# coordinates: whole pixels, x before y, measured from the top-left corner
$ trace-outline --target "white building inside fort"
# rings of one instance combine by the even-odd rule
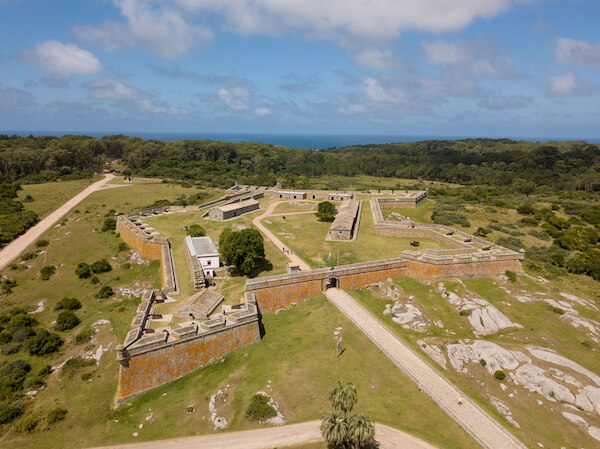
[[[185,236],[185,243],[188,251],[191,257],[195,257],[201,265],[205,276],[208,277],[214,277],[214,269],[219,267],[220,263],[219,253],[215,245],[209,237],[195,237]]]

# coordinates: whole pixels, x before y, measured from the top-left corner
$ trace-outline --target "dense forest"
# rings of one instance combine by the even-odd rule
[[[553,190],[575,190],[600,191],[600,146],[583,142],[538,143],[505,139],[472,139],[452,141],[428,141],[405,143],[355,146],[322,150],[301,150],[257,143],[235,143],[190,140],[166,142],[115,135],[98,139],[83,136],[45,137],[12,137],[0,135],[0,182],[9,183],[13,182],[26,183],[78,177],[99,171],[107,160],[121,160],[123,167],[135,175],[205,182],[214,186],[228,186],[236,182],[275,184],[277,177],[285,178],[290,185],[307,183],[307,178],[325,175],[353,176],[362,174],[383,177],[398,177],[418,180],[425,179],[472,185],[484,185],[515,188],[523,192],[542,187]]]

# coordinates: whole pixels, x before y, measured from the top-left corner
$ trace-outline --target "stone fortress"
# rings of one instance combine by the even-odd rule
[[[168,238],[159,234],[144,222],[144,218],[164,213],[178,213],[183,207],[171,206],[117,217],[117,229],[122,239],[146,258],[161,261],[163,291],[146,291],[132,323],[132,327],[123,344],[116,347],[120,368],[115,404],[119,405],[130,399],[181,377],[203,366],[213,363],[232,351],[259,342],[261,338],[260,313],[276,312],[331,288],[356,289],[394,277],[407,276],[423,281],[435,281],[444,279],[481,277],[502,274],[507,270],[522,272],[522,254],[446,226],[416,223],[407,218],[397,221],[383,218],[382,208],[415,208],[427,201],[427,191],[370,192],[375,234],[384,237],[429,238],[451,249],[404,251],[395,259],[373,261],[251,279],[246,281],[244,296],[239,305],[223,306],[223,313],[215,317],[209,316],[223,299],[217,292],[205,289],[192,275],[196,288],[202,289],[188,299],[175,315],[189,320],[176,328],[167,327],[158,333],[149,325],[154,320],[164,318],[154,312],[154,304],[172,301],[166,294],[178,294],[177,277]],[[335,192],[303,190],[294,192],[236,185],[221,199],[199,206],[191,206],[186,210],[200,210],[240,202],[258,195],[279,199],[314,199],[352,202],[345,207],[355,219],[360,216],[360,201],[356,210],[353,206],[355,192]],[[357,220],[348,220],[353,226],[354,238],[358,231]],[[202,272],[202,267],[198,265],[194,270]],[[394,194],[390,198],[381,194]]]

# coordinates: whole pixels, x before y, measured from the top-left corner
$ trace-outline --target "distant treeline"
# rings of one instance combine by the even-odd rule
[[[308,178],[326,175],[354,176],[362,174],[374,176],[432,180],[471,185],[510,186],[524,192],[542,186],[554,190],[600,190],[600,146],[581,141],[575,142],[538,143],[505,139],[478,139],[431,141],[391,144],[363,145],[323,150],[301,150],[257,143],[233,143],[210,141],[180,141],[166,142],[127,137],[122,135],[106,136],[101,139],[81,136],[47,137],[12,137],[0,135],[0,182],[35,182],[81,176],[99,170],[108,159],[121,159],[123,166],[135,175],[205,182],[214,186],[227,186],[237,182],[274,184],[277,178],[285,178],[289,184],[306,184]]]
[[[24,210],[23,204],[17,200],[17,191],[22,189],[19,185],[0,184],[0,247],[2,247],[24,232],[30,227],[34,225],[38,220],[36,213]]]

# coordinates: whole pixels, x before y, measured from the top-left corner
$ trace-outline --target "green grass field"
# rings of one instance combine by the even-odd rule
[[[282,217],[270,217],[263,220],[263,224],[270,230],[275,233],[278,238],[314,268],[327,265],[327,256],[331,253],[331,263],[337,264],[337,255],[339,250],[339,265],[374,260],[399,257],[403,250],[416,249],[410,245],[411,238],[392,238],[376,236],[373,232],[373,220],[369,201],[363,201],[359,233],[356,241],[341,242],[325,241],[331,223],[319,222],[314,214],[301,214]],[[420,248],[445,249],[441,244],[429,239],[420,239]]]
[[[37,213],[39,218],[41,219],[91,184],[102,179],[102,175],[96,175],[90,178],[70,181],[63,181],[39,184],[22,185],[22,190],[18,192],[18,199],[22,201],[28,194],[32,197],[33,201],[23,203],[26,209]]]
[[[574,328],[562,319],[543,302],[538,302],[523,304],[508,295],[498,287],[498,281],[487,278],[462,280],[466,287],[489,301],[512,321],[523,325],[525,329],[509,329],[487,337],[476,337],[473,333],[467,318],[463,316],[430,286],[407,277],[395,278],[394,283],[401,288],[403,297],[414,296],[412,303],[418,307],[429,322],[441,320],[444,325],[443,329],[432,325],[423,333],[407,330],[392,321],[391,317],[383,316],[383,311],[390,300],[378,299],[371,290],[365,289],[349,293],[398,335],[426,358],[416,341],[423,338],[438,344],[451,343],[459,339],[481,339],[495,342],[509,348],[524,351],[521,345],[530,344],[551,348],[593,371],[597,371],[597,352],[600,346],[590,342],[583,329]],[[471,363],[468,374],[456,373],[449,363],[449,370],[444,370],[431,360],[432,365],[459,387],[481,406],[532,447],[540,442],[547,447],[559,446],[574,447],[583,444],[593,447],[593,441],[585,431],[566,422],[560,413],[563,409],[559,406],[541,408],[536,401],[543,397],[519,387],[514,399],[509,398],[500,388],[500,383],[491,377],[483,367]],[[488,394],[500,398],[509,406],[516,421],[521,424],[521,429],[515,429],[490,403]],[[521,289],[531,291],[543,291],[550,295],[556,294],[555,288],[546,288],[522,275],[517,282],[509,285],[512,289]],[[458,282],[444,281],[446,287],[460,294],[464,288]],[[600,321],[600,313],[588,311],[590,318]],[[586,420],[600,423],[599,418],[587,415]],[[515,389],[515,385],[509,382],[509,392]]]
[[[384,190],[401,189],[421,183],[423,188],[438,187],[460,187],[460,185],[434,181],[421,181],[413,179],[395,178],[384,178],[366,175],[359,175],[352,177],[348,177],[335,175],[333,176],[326,176],[311,178],[311,186],[315,189],[338,190]]]

